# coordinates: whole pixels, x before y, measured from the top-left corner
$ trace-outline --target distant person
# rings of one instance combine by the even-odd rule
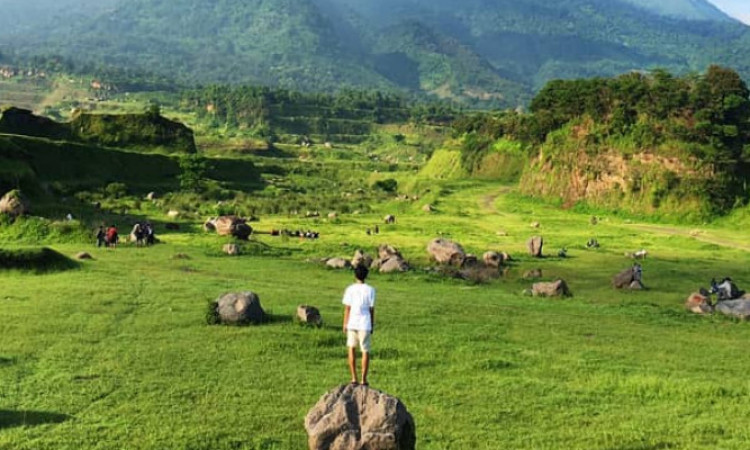
[[[145,227],[145,233],[146,245],[154,245],[155,243],[155,234],[153,225],[149,222],[146,222]]]
[[[105,245],[106,245],[106,234],[103,226],[99,226],[99,228],[96,235],[97,243],[97,247],[101,247]]]
[[[118,231],[115,225],[111,225],[106,232],[106,243],[108,247],[116,248],[119,238]]]
[[[364,282],[369,272],[365,266],[359,266],[354,269],[355,282],[346,289],[342,302],[345,306],[343,322],[343,330],[347,335],[348,362],[351,378],[351,384],[357,385],[356,356],[356,347],[359,346],[362,354],[361,369],[362,373],[361,384],[367,386],[368,382],[369,363],[370,359],[371,337],[374,329],[375,319],[374,311],[375,301],[375,289]]]

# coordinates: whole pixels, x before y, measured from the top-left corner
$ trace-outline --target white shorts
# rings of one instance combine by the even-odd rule
[[[347,333],[347,347],[352,348],[356,347],[358,345],[363,353],[369,353],[371,346],[371,332],[364,330],[355,330],[349,329]]]

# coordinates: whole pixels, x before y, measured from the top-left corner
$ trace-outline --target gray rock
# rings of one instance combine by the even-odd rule
[[[533,284],[532,289],[533,296],[538,297],[567,297],[572,295],[565,281],[561,279],[553,282],[540,282]]]
[[[351,261],[351,266],[356,268],[356,267],[361,266],[359,265],[370,268],[373,263],[373,258],[361,250],[357,250],[354,255]]]
[[[248,240],[253,231],[251,227],[247,224],[245,219],[234,216],[222,216],[212,221],[214,228],[219,235],[224,236],[232,236],[238,239],[244,240]],[[204,228],[208,229],[208,225],[204,224]]]
[[[322,319],[321,315],[319,311],[316,307],[308,305],[299,305],[297,308],[297,317],[299,321],[305,324],[314,325],[318,327],[322,325]]]
[[[399,257],[393,257],[386,260],[381,263],[378,269],[380,273],[406,272],[410,269],[408,263]]]
[[[317,403],[308,413],[305,419],[305,428],[307,432],[309,450],[413,450],[416,446],[416,430],[413,418],[399,399],[377,390],[364,386],[345,385],[336,388],[321,397]]]
[[[642,283],[642,269],[640,265],[637,264],[621,272],[614,277],[612,281],[613,286],[618,289],[628,288],[631,289],[643,289],[644,287]]]
[[[544,242],[543,237],[539,236],[531,237],[527,243],[527,248],[530,256],[538,258],[543,256],[543,246]]]
[[[378,247],[378,255],[379,259],[384,260],[388,259],[395,256],[402,258],[402,256],[399,250],[392,246],[387,244],[383,244]]]
[[[741,298],[743,299],[721,301],[716,304],[715,309],[725,315],[743,320],[750,320],[750,299],[746,298]]]
[[[264,320],[265,314],[262,308],[258,295],[248,291],[249,292],[232,293],[228,293],[221,296],[215,302],[217,315],[220,323],[227,324],[237,324],[260,323]]]
[[[466,257],[466,253],[461,245],[449,240],[441,238],[438,238],[433,240],[428,244],[427,249],[428,252],[435,261],[441,264],[447,264],[459,267],[463,265]]]
[[[339,269],[349,269],[353,266],[350,261],[343,258],[335,257],[337,258],[331,258],[326,261],[326,266],[330,268]]]

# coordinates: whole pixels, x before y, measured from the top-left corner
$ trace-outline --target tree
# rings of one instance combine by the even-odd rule
[[[180,188],[184,191],[194,192],[198,193],[204,191],[206,179],[205,177],[208,170],[208,164],[205,158],[198,154],[188,154],[180,157],[179,161],[179,165],[181,172],[178,176],[180,184]]]

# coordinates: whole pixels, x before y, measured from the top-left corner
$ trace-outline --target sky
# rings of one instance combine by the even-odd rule
[[[750,25],[750,0],[709,0],[714,4],[725,12],[734,17]]]

